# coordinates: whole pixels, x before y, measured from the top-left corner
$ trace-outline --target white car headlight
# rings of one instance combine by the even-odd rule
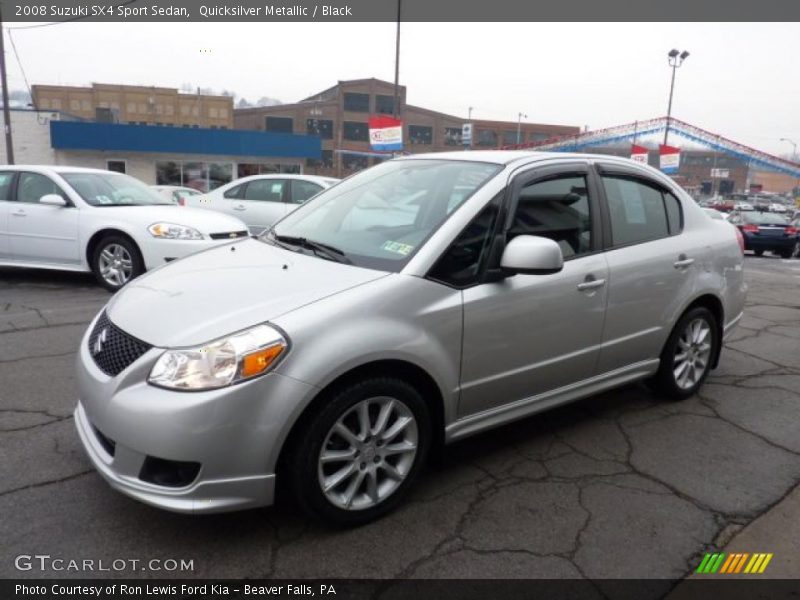
[[[204,239],[202,234],[194,228],[182,225],[162,222],[152,224],[148,227],[148,231],[153,237],[166,239],[189,240],[200,240]]]
[[[147,381],[154,385],[172,389],[195,391],[219,388],[265,374],[287,348],[287,341],[277,330],[267,325],[260,325],[198,347],[165,351],[153,367]]]

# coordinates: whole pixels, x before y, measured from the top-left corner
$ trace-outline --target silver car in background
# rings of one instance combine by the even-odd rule
[[[693,395],[719,359],[723,338],[740,319],[744,305],[743,252],[731,225],[708,217],[671,179],[646,166],[609,156],[477,151],[413,156],[392,160],[357,174],[301,206],[261,236],[197,254],[132,281],[92,321],[81,343],[76,372],[80,396],[75,415],[78,432],[94,465],[113,487],[146,503],[180,512],[212,512],[270,505],[279,485],[309,514],[340,524],[358,524],[377,518],[401,503],[432,448],[630,382],[647,379],[657,394],[674,400]]]

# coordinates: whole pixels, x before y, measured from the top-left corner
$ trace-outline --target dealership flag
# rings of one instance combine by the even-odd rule
[[[631,150],[631,159],[636,162],[639,162],[644,164],[648,164],[648,148],[634,144],[633,143]]]
[[[380,151],[399,151],[403,149],[402,136],[402,121],[391,117],[380,116],[369,118],[369,131],[370,143],[373,150]]]
[[[678,171],[680,158],[680,150],[679,148],[661,144],[659,148],[660,158],[660,168],[665,173],[675,173]]]

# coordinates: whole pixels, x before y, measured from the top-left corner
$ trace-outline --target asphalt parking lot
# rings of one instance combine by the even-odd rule
[[[746,267],[750,289],[745,317],[724,351],[721,363],[699,395],[681,403],[661,403],[638,385],[598,396],[453,445],[417,486],[412,501],[387,518],[356,530],[332,530],[307,523],[289,506],[233,514],[196,517],[168,513],[142,505],[111,490],[92,469],[80,445],[71,416],[76,397],[73,369],[75,349],[88,321],[110,297],[87,276],[0,268],[0,556],[0,577],[41,577],[40,571],[16,571],[13,558],[21,554],[44,554],[67,559],[191,559],[195,570],[188,573],[119,571],[115,576],[272,577],[454,577],[505,578],[521,577],[676,578],[695,568],[704,552],[713,551],[789,493],[800,481],[800,262],[747,256]],[[93,573],[44,572],[49,577],[80,577]]]

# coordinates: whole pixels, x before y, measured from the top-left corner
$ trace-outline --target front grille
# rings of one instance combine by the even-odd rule
[[[214,233],[210,234],[211,239],[217,240],[222,239],[234,239],[238,238],[247,237],[248,232],[243,230],[243,231],[224,232],[220,233]]]
[[[116,376],[151,348],[152,346],[129,335],[111,323],[104,311],[97,322],[88,340],[88,349],[98,367],[109,376]]]

